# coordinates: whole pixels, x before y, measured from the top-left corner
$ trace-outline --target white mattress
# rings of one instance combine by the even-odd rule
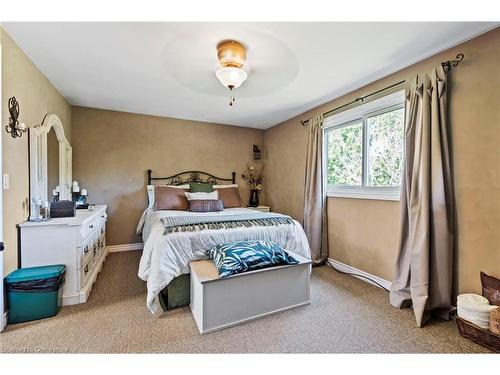
[[[147,209],[142,216],[137,229],[138,233],[142,233],[144,244],[143,254],[140,261],[138,274],[141,279],[147,282],[147,306],[153,314],[158,315],[162,313],[158,298],[158,293],[176,277],[189,272],[189,262],[206,258],[205,252],[216,245],[242,240],[256,239],[272,241],[278,243],[281,247],[310,259],[310,250],[306,236],[300,224],[294,220],[294,224],[276,226],[258,227],[248,227],[217,230],[205,230],[193,232],[177,232],[163,235],[164,229],[160,221],[161,217],[178,216],[203,216],[224,215],[246,213],[260,213],[257,211],[244,208],[230,208],[218,213],[194,213],[186,211],[176,211],[164,210],[156,211]]]

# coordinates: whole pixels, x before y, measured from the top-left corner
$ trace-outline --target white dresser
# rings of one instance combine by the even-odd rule
[[[56,264],[64,264],[66,268],[65,283],[63,289],[63,305],[71,305],[86,302],[92,287],[107,255],[105,236],[106,229],[105,225],[107,218],[106,205],[98,205],[92,210],[77,210],[76,217],[66,218],[55,218],[48,221],[38,222],[27,221],[19,225],[21,234],[21,267],[29,267]]]

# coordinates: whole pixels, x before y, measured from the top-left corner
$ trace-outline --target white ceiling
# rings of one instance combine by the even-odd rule
[[[418,23],[136,23],[13,23],[9,22],[2,25],[23,50],[66,98],[70,104],[91,107],[259,128],[267,128],[295,116],[316,106],[493,28],[496,23],[460,22]],[[229,108],[227,91],[214,76],[217,69],[216,43],[227,38],[241,40],[247,47],[247,64],[243,67],[248,73],[248,79],[236,92],[236,105]]]

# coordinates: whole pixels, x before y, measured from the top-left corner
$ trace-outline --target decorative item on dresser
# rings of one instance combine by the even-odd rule
[[[87,194],[88,194],[86,189],[80,189],[79,183],[77,181],[73,181],[72,184],[72,200],[75,204],[76,205],[76,209],[86,209],[90,206],[87,202]]]
[[[86,302],[92,287],[99,273],[106,258],[108,250],[106,246],[105,234],[106,230],[105,226],[107,218],[106,205],[97,205],[94,209],[78,210],[74,217],[56,218],[38,222],[28,221],[19,225],[21,234],[21,267],[30,267],[57,264],[64,264],[66,268],[66,280],[63,288],[62,305],[71,305]]]
[[[68,200],[63,200],[61,201],[55,201],[51,203],[50,208],[50,215],[52,218],[73,217],[76,215],[76,207],[75,202]]]

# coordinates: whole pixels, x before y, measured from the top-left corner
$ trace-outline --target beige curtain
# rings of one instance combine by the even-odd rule
[[[391,286],[390,299],[391,304],[399,308],[412,304],[418,328],[422,326],[432,314],[448,320],[451,307],[454,239],[453,208],[453,194],[448,137],[446,100],[447,92],[446,74],[440,66],[438,70],[434,69],[417,84],[419,77],[415,78],[407,89],[406,133],[405,138],[406,143],[404,169],[401,197],[401,228],[399,250],[397,262],[396,278]]]
[[[323,131],[322,127],[323,121],[323,115],[313,117],[309,122],[309,130],[306,160],[305,189],[304,202],[305,200],[304,213],[304,229],[310,245],[313,264],[316,265],[322,264],[326,258],[327,250],[326,200],[326,196],[323,187],[323,166],[322,162],[323,156]]]

